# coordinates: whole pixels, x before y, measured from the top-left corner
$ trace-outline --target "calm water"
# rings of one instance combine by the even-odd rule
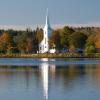
[[[0,100],[100,100],[100,59],[66,59],[62,58],[58,59],[41,59],[23,58],[0,58]]]

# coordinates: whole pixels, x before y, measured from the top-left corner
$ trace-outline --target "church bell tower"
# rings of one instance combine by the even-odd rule
[[[43,39],[39,45],[39,53],[45,53],[49,52],[49,43],[48,43],[50,35],[51,35],[51,29],[49,21],[48,8],[47,10],[46,21],[43,31]]]

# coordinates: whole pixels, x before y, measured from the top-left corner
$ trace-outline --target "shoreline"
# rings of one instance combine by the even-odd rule
[[[51,54],[48,53],[44,54],[0,54],[0,58],[100,58],[100,53],[87,53],[89,54],[83,53],[59,53]]]

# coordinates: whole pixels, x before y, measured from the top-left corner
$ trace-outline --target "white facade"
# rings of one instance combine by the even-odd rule
[[[43,39],[39,45],[39,53],[45,53],[49,52],[49,42],[48,44],[49,37],[51,34],[51,29],[49,21],[48,11],[47,13],[46,20],[45,28],[44,26],[43,33]]]
[[[51,49],[50,48],[49,53],[55,53],[56,51],[56,49]]]

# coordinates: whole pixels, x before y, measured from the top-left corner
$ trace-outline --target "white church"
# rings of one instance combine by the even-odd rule
[[[46,22],[46,23],[43,30],[43,39],[39,45],[39,53],[55,53],[57,51],[54,49],[50,49],[49,46],[49,42],[48,44],[49,38],[50,36],[52,31],[49,21],[48,11],[47,9]]]

